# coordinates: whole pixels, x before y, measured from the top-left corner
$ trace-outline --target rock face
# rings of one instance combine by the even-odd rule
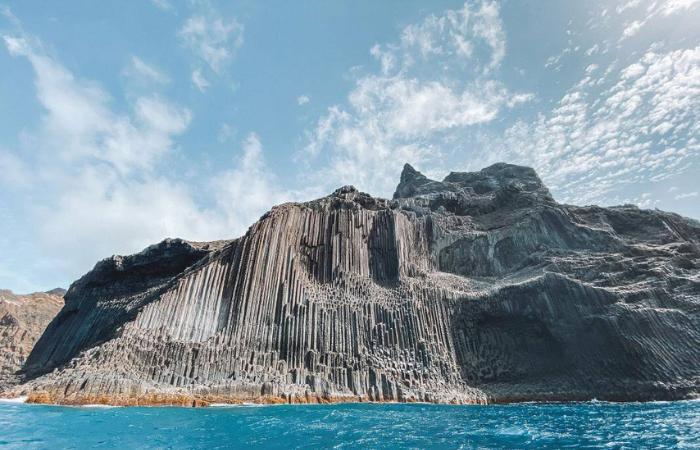
[[[640,400],[696,397],[700,387],[700,223],[674,214],[627,206],[608,208],[558,205],[532,169],[499,163],[477,173],[450,173],[442,182],[430,180],[406,164],[393,200],[374,198],[349,186],[312,202],[283,204],[270,210],[239,239],[205,244],[169,239],[135,255],[104,260],[68,289],[65,306],[35,346],[27,362],[25,384],[18,387],[36,401],[71,403],[190,403],[254,401],[367,401],[497,402],[527,400]]]
[[[0,290],[0,388],[11,383],[29,355],[36,342],[63,305],[63,289],[55,289],[46,293],[40,292],[27,295],[17,295],[8,290]]]

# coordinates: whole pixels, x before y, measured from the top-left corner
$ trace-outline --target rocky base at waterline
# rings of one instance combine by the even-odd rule
[[[67,396],[60,392],[34,391],[25,396],[20,396],[27,403],[67,405],[73,406],[90,405],[123,406],[169,406],[202,407],[221,405],[245,405],[254,404],[267,405],[290,404],[327,404],[350,403],[415,403],[420,401],[413,398],[395,400],[372,399],[365,396],[342,395],[338,396],[324,395],[315,395],[308,392],[304,395],[289,395],[278,396],[269,394],[252,396],[237,394],[222,396],[175,389],[162,388],[150,393],[144,393],[136,395],[131,393],[121,394],[91,394],[79,393]],[[456,392],[451,395],[442,392],[439,397],[434,398],[426,397],[422,402],[449,404],[488,404],[487,400],[483,398],[468,397],[462,392]]]
[[[63,295],[65,291],[61,289],[56,289],[46,292],[40,292],[24,295],[17,295],[8,290],[0,290],[0,390],[13,384],[20,380],[16,374],[20,370],[35,344],[49,323],[59,311],[63,305]]]
[[[500,163],[474,173],[451,173],[442,181],[430,180],[407,165],[392,200],[376,198],[348,186],[320,199],[304,203],[287,203],[271,209],[239,239],[206,243],[166,240],[135,255],[107,258],[68,289],[65,306],[48,327],[24,365],[24,380],[5,394],[28,394],[31,401],[58,403],[161,404],[196,404],[241,402],[412,401],[459,403],[559,400],[646,400],[691,398],[700,393],[700,223],[674,214],[625,206],[607,208],[558,204],[532,169]]]

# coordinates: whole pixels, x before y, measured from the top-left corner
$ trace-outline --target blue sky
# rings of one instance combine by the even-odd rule
[[[405,161],[427,174],[440,179],[450,171],[476,170],[500,160],[534,167],[561,203],[610,205],[628,203],[700,217],[700,0],[534,1],[238,2],[146,0],[138,1],[0,2],[0,286],[23,292],[66,286],[105,256],[132,253],[167,237],[207,240],[236,238],[273,204],[319,197],[346,183],[378,196],[391,196]]]

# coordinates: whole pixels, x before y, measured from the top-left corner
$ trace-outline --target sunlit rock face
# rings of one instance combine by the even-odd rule
[[[63,295],[65,291],[57,288],[47,292],[40,292],[24,295],[19,295],[7,290],[0,289],[0,389],[5,386],[17,381],[16,375],[29,355],[33,347],[49,323],[59,311],[63,305]]]
[[[375,198],[346,185],[327,197],[305,203],[287,203],[271,209],[239,239],[204,244],[169,239],[136,255],[106,259],[68,289],[65,306],[36,345],[25,366],[26,383],[16,388],[41,401],[72,403],[99,402],[123,404],[152,403],[367,401],[499,402],[503,401],[604,399],[619,400],[677,399],[695,396],[700,388],[700,223],[674,214],[626,206],[610,208],[569,206],[557,203],[532,168],[497,163],[476,173],[451,173],[442,181],[430,180],[406,164],[393,200]]]

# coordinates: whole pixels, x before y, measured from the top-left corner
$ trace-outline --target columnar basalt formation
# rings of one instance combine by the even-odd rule
[[[204,244],[169,239],[136,255],[106,259],[68,289],[65,306],[36,345],[25,366],[25,383],[13,389],[41,402],[140,404],[198,404],[247,401],[285,402],[380,401],[484,402],[591,399],[632,400],[688,398],[697,395],[700,383],[700,223],[674,214],[625,206],[610,208],[569,206],[557,203],[532,169],[498,163],[477,173],[451,173],[442,182],[428,179],[406,164],[393,200],[374,198],[349,186],[312,202],[283,204],[270,210],[239,239]]]
[[[0,389],[17,380],[16,374],[21,368],[35,344],[49,323],[59,311],[63,305],[63,295],[65,291],[61,289],[55,289],[47,292],[38,292],[26,295],[17,295],[8,290],[0,290]]]

